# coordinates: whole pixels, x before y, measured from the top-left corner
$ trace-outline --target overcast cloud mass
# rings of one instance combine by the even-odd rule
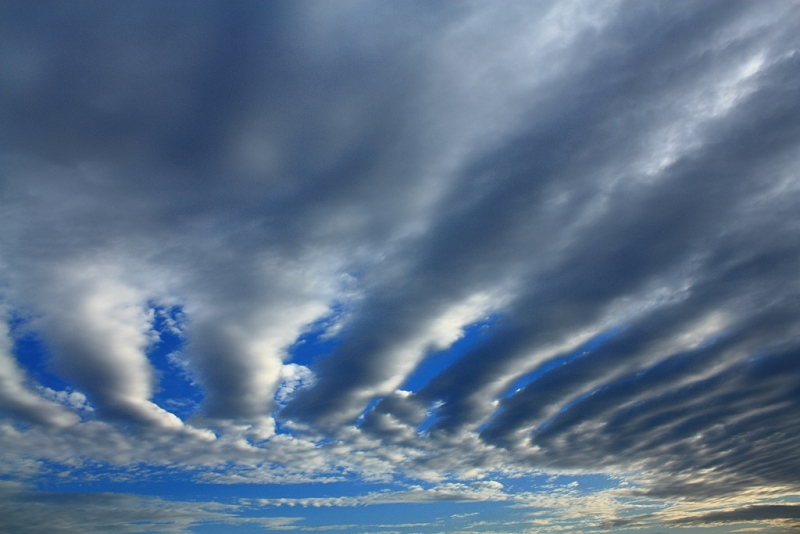
[[[794,1],[671,1],[389,2],[307,0],[296,2],[2,2],[0,13],[0,533],[247,532],[329,529],[346,532],[790,532],[800,528],[800,6]]]

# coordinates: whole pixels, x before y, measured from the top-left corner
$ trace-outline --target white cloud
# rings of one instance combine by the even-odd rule
[[[153,371],[144,352],[152,342],[152,310],[147,309],[145,296],[134,288],[117,280],[112,266],[102,266],[91,263],[65,266],[57,272],[48,289],[47,315],[42,319],[48,339],[54,349],[58,368],[77,385],[90,393],[100,409],[130,417],[134,420],[173,429],[180,429],[183,425],[179,418],[151,402],[154,385]]]
[[[85,395],[77,391],[56,391],[50,388],[40,386],[40,391],[43,397],[47,398],[49,400],[54,401],[78,411],[83,410],[89,412],[93,412],[94,408],[88,403]]]
[[[286,403],[297,389],[313,385],[314,378],[313,373],[308,367],[291,363],[282,366],[280,372],[281,384],[275,395],[275,399],[280,403]]]
[[[511,495],[502,492],[502,485],[495,482],[469,486],[461,483],[444,483],[428,488],[415,485],[405,490],[375,492],[360,496],[350,497],[320,497],[296,498],[258,499],[253,501],[263,506],[348,507],[382,504],[417,503],[451,501],[504,501],[514,499]]]

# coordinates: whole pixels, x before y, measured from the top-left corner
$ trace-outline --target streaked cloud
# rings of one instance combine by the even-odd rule
[[[34,532],[44,509],[64,517],[52,532],[146,531],[185,532],[213,522],[278,529],[469,529],[483,531],[710,527],[795,529],[800,467],[800,339],[800,178],[800,9],[796,2],[520,2],[494,3],[306,2],[293,3],[7,3],[0,8],[0,468],[9,511],[0,528]],[[196,488],[281,485],[286,494],[232,496],[226,501],[145,496],[123,486],[158,473]],[[346,514],[369,505],[432,506],[455,502],[505,507],[516,515],[503,520],[482,509],[445,510],[424,520],[378,522]],[[258,516],[277,504],[329,510],[330,520]],[[106,480],[122,485],[81,494],[69,485]],[[544,481],[560,475],[576,478],[577,488]]]

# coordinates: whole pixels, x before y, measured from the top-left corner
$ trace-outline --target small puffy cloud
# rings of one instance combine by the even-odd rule
[[[440,502],[497,501],[510,500],[514,497],[502,491],[502,485],[470,486],[459,483],[446,483],[427,488],[416,485],[409,486],[406,490],[394,491],[389,490],[351,497],[323,497],[299,498],[258,499],[256,502],[262,506],[347,507],[384,504]]]
[[[78,411],[82,410],[88,412],[93,412],[94,408],[88,403],[86,395],[77,391],[56,391],[50,388],[42,387],[41,392],[42,396],[48,399],[59,403]]]
[[[314,377],[313,373],[308,367],[291,363],[282,366],[280,374],[281,383],[275,395],[275,399],[280,403],[285,404],[296,391],[301,388],[313,386]]]

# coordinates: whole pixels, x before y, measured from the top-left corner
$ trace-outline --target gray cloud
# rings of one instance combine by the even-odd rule
[[[800,191],[798,187],[800,15],[796,3],[723,2],[450,4],[378,3],[366,5],[223,3],[49,4],[5,3],[0,10],[0,296],[4,310],[41,333],[53,355],[49,368],[97,409],[90,413],[48,400],[14,355],[12,334],[0,340],[0,410],[29,425],[27,440],[55,458],[94,440],[110,449],[88,448],[105,461],[126,463],[151,452],[153,463],[238,464],[230,476],[263,480],[279,464],[293,480],[353,471],[371,480],[406,472],[425,478],[532,469],[637,473],[638,493],[655,498],[703,498],[780,486],[797,492],[798,365]],[[186,316],[182,362],[205,396],[196,414],[184,421],[154,401],[161,374],[148,355],[156,340],[154,307],[179,307]],[[465,327],[492,318],[484,338],[414,391],[402,391],[409,376],[464,335]],[[338,345],[312,361],[291,362],[290,347],[323,320]]]
[[[746,507],[739,509],[702,514],[697,517],[690,517],[684,518],[674,521],[676,523],[688,523],[692,524],[713,523],[733,523],[760,521],[767,520],[790,520],[792,524],[797,524],[800,519],[800,511],[796,505],[760,505]]]
[[[238,507],[210,502],[205,503],[170,501],[157,498],[115,493],[59,493],[27,491],[21,488],[4,487],[0,489],[2,496],[0,526],[7,532],[30,533],[52,532],[61,533],[85,532],[90,533],[125,532],[148,532],[181,533],[190,532],[189,528],[203,523],[230,524],[256,523],[268,530],[292,529],[292,525],[303,519],[295,517],[279,517],[243,518],[238,516]]]

